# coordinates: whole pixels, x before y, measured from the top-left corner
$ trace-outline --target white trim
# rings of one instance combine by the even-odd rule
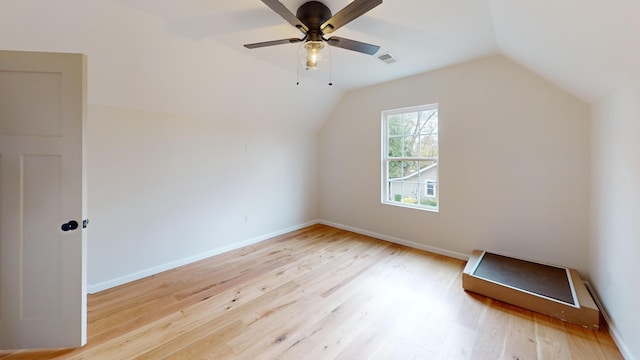
[[[266,234],[229,245],[218,248],[202,253],[163,264],[130,274],[92,285],[88,285],[87,290],[89,294],[93,294],[105,290],[134,281],[169,270],[211,257],[217,255],[234,250],[266,240],[283,234],[317,224],[319,220],[314,220],[305,223],[282,229]]]
[[[621,335],[610,318],[605,309],[595,290],[591,284],[587,281],[583,281],[583,282],[589,291],[601,313],[604,319],[607,324],[608,330],[611,336],[622,355],[626,360],[637,360],[637,359],[623,341]]]
[[[325,220],[319,220],[319,223],[329,226],[376,238],[382,240],[402,245],[421,250],[466,261],[469,259],[469,255],[436,247],[402,239],[357,228]]]
[[[230,251],[254,244],[289,232],[320,223],[329,226],[365,235],[382,240],[450,257],[466,261],[470,258],[468,255],[410,241],[344,225],[323,220],[313,220],[308,222],[252,238],[241,242],[218,248],[199,254],[156,266],[130,274],[99,283],[87,286],[87,293],[92,294],[134,281],[182,266]]]
[[[382,115],[385,116],[394,115],[412,112],[427,111],[431,110],[438,109],[439,105],[439,103],[432,103],[430,104],[420,105],[407,107],[388,110],[386,110],[382,111]]]
[[[439,213],[439,209],[440,208],[426,205],[418,205],[409,203],[399,202],[384,201],[380,204],[384,205],[388,205],[407,208],[424,211],[428,211],[436,213]]]

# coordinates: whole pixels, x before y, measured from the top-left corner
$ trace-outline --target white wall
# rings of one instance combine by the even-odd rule
[[[268,63],[262,50],[249,50],[242,46],[248,39],[240,20],[253,12],[253,5],[270,12],[256,0],[227,2],[226,11],[220,12],[222,7],[207,1],[184,4],[177,13],[158,1],[69,0],[47,1],[38,0],[0,1],[0,48],[8,50],[43,51],[82,53],[88,56],[88,102],[157,113],[174,114],[198,118],[230,118],[248,125],[267,122],[272,126],[298,126],[305,122],[308,128],[316,131],[344,91],[337,86],[327,86],[326,81],[315,82],[302,75],[300,85],[296,87],[296,64],[287,62]],[[192,38],[174,26],[181,23],[194,24],[185,28],[204,31],[203,37]],[[269,48],[276,52],[289,50],[294,57],[296,46]],[[233,17],[238,24],[229,28],[222,26]],[[323,99],[322,106],[317,106],[317,99]]]
[[[314,134],[301,128],[268,129],[269,119],[264,119],[264,126],[239,127],[212,119],[198,120],[91,104],[88,116],[88,208],[90,223],[88,230],[88,284],[90,290],[96,291],[202,257],[245,244],[301,225],[317,218],[317,142]]]
[[[591,209],[591,273],[592,283],[604,304],[605,309],[609,316],[613,330],[621,341],[621,347],[629,359],[640,358],[640,312],[637,307],[640,297],[640,282],[637,277],[640,272],[640,104],[640,81],[635,85],[628,85],[597,104],[593,107],[592,130],[592,187],[593,199]]]
[[[347,93],[320,130],[320,217],[327,221],[381,235],[462,254],[468,254],[474,249],[484,249],[533,260],[573,267],[584,273],[588,270],[587,261],[588,241],[589,107],[572,96],[502,56],[495,56]],[[384,110],[439,102],[440,116],[440,213],[421,211],[380,204],[380,167],[381,135],[380,112]]]
[[[179,19],[194,17],[185,13],[163,13],[165,8],[155,3],[103,0],[88,1],[76,0],[50,2],[37,0],[0,1],[0,49],[82,53],[88,55],[88,100],[90,104],[88,136],[89,227],[88,284],[92,292],[265,237],[316,218],[317,144],[314,133],[344,92],[339,88],[303,78],[297,87],[295,65],[270,63],[241,45],[246,39],[243,32],[230,32],[218,26],[202,26],[206,36],[193,38],[171,26]],[[224,16],[217,7],[203,4],[202,15]],[[242,17],[247,7],[240,3],[234,5]],[[244,144],[249,144],[250,153],[245,153]]]

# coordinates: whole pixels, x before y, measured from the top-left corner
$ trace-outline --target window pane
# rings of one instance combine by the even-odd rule
[[[419,141],[418,143],[419,138],[415,136],[405,136],[404,139],[404,146],[405,152],[404,156],[407,157],[414,157],[419,156]]]
[[[421,133],[425,134],[434,132],[437,133],[438,113],[436,109],[432,110],[420,112],[421,129]]]
[[[403,131],[403,127],[402,114],[398,114],[396,115],[392,115],[387,118],[387,127],[388,135],[391,136],[402,135]]]
[[[408,135],[415,134],[416,126],[416,125],[418,121],[418,113],[416,112],[409,112],[411,113],[407,113],[403,114],[403,120],[404,126],[403,133],[404,135]]]
[[[400,181],[390,181],[389,184],[389,193],[388,191],[389,196],[388,200],[392,201],[401,202],[402,198],[403,190],[403,183]]]
[[[402,161],[389,161],[388,164],[388,179],[397,179],[402,178],[403,174],[402,165]]]
[[[394,136],[396,137],[389,137],[388,144],[388,156],[391,157],[402,157],[403,155],[403,138],[398,136]]]
[[[437,110],[432,110],[428,111],[424,111],[420,113],[421,120],[420,139],[420,156],[429,157],[437,157],[438,151],[438,140],[437,117]]]
[[[418,161],[419,166],[421,171],[421,178],[423,179],[428,177],[430,178],[437,179],[437,167],[433,166],[438,162],[434,160],[424,160],[422,161]]]
[[[424,157],[438,157],[438,150],[437,135],[433,135],[429,134],[430,135],[421,135],[419,139],[419,156]]]
[[[438,157],[439,155],[439,138],[437,133],[432,135],[426,139],[426,146],[429,151],[431,157]]]
[[[415,161],[403,161],[403,171],[404,169],[403,177],[405,181],[409,181],[408,179],[412,177],[416,177],[417,175],[418,170],[419,162]],[[413,180],[413,181],[417,181],[417,178]]]
[[[401,201],[404,203],[413,204],[418,204],[418,200],[420,197],[419,184],[415,182],[405,182],[403,188],[403,196]]]

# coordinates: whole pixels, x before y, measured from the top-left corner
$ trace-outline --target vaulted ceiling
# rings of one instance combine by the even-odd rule
[[[251,50],[244,48],[242,44],[300,36],[299,32],[258,0],[19,0],[0,0],[0,49],[86,53],[89,60],[89,102],[194,117],[204,117],[253,127],[282,125],[313,130],[319,126],[345,91],[435,69],[485,56],[500,53],[523,65],[587,102],[593,102],[610,92],[629,77],[640,75],[640,20],[640,2],[633,0],[517,0],[389,0],[332,34],[379,45],[380,53],[388,51],[399,61],[388,65],[375,57],[335,48],[330,51],[331,66],[312,73],[298,68],[299,44],[290,44]],[[324,0],[334,13],[349,4],[351,0]],[[280,0],[293,13],[305,0]]]

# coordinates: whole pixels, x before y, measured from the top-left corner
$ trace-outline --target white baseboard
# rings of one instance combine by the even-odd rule
[[[622,338],[619,332],[611,320],[604,307],[595,290],[591,284],[587,281],[583,281],[591,294],[602,315],[606,323],[610,334],[621,353],[626,360],[637,360],[633,355],[626,345],[622,340]]]
[[[204,259],[213,256],[217,255],[253,244],[293,231],[301,229],[318,223],[317,219],[309,222],[286,228],[226,246],[218,248],[202,253],[163,264],[137,272],[116,278],[103,282],[86,286],[88,293],[92,294],[150,276]]]
[[[93,294],[102,291],[137,280],[182,266],[246,246],[250,245],[293,231],[301,229],[305,227],[320,223],[326,225],[379,239],[406,246],[462,260],[468,260],[469,255],[451,251],[406,240],[377,233],[341,224],[323,220],[314,220],[305,223],[290,227],[249,239],[241,242],[218,248],[192,256],[180,259],[106,281],[95,284],[88,285],[87,290],[89,294]]]
[[[398,244],[421,250],[458,259],[467,261],[469,259],[469,255],[440,248],[427,245],[406,240],[357,228],[345,225],[324,220],[319,220],[319,223],[329,226],[376,238]]]

